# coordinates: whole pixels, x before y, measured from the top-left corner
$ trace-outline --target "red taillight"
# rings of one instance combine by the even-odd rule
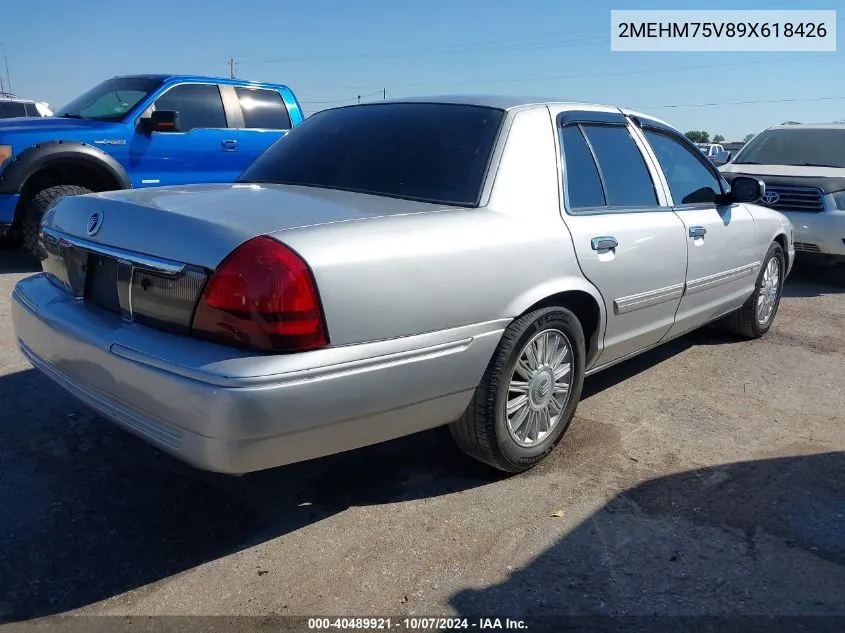
[[[315,283],[310,270],[299,256],[279,242],[269,237],[258,237],[248,241],[229,254],[217,268],[205,288],[194,316],[192,328],[193,335],[226,344],[266,351],[302,351],[322,347],[328,344]]]

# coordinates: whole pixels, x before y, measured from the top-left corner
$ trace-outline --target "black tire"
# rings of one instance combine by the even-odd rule
[[[469,406],[460,419],[450,425],[451,434],[460,449],[469,456],[505,472],[516,473],[530,469],[544,459],[561,439],[572,420],[580,397],[584,379],[585,345],[583,330],[576,316],[570,310],[560,307],[536,310],[517,319],[506,329]],[[542,441],[530,447],[521,446],[512,438],[508,428],[506,411],[509,383],[517,362],[526,345],[536,335],[545,330],[557,330],[565,335],[572,352],[569,395],[558,421]]]
[[[44,189],[36,194],[29,202],[24,210],[23,227],[24,241],[28,250],[40,257],[39,236],[42,218],[51,205],[63,197],[88,194],[92,190],[76,185],[59,185]]]
[[[734,334],[741,337],[751,339],[760,338],[768,332],[772,325],[778,310],[783,288],[785,267],[785,258],[783,250],[779,243],[773,242],[769,248],[760,269],[754,291],[741,308],[727,315],[724,322],[725,327]],[[773,309],[770,316],[762,324],[757,317],[757,305],[763,284],[764,276],[769,263],[774,258],[778,263],[778,276],[777,293]]]

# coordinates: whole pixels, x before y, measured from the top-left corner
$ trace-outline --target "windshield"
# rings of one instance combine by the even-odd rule
[[[240,182],[272,183],[312,186],[461,206],[477,206],[485,173],[504,112],[498,109],[466,105],[410,103],[392,103],[333,109],[316,114],[274,144],[241,176]]]
[[[57,111],[59,116],[104,121],[119,121],[143,99],[161,84],[161,80],[151,78],[128,77],[110,79],[101,83]]]
[[[791,129],[774,129],[763,131],[749,142],[736,157],[735,164],[753,164],[780,165],[845,167],[845,129],[821,129],[793,128]]]

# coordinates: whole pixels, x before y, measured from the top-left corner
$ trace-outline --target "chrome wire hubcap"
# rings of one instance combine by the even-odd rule
[[[772,316],[779,293],[780,286],[779,263],[777,259],[773,257],[769,261],[764,271],[762,281],[757,300],[757,317],[758,323],[763,324],[767,323]]]
[[[523,347],[509,381],[506,408],[508,430],[513,440],[522,447],[531,447],[543,441],[560,421],[569,398],[571,375],[572,349],[569,340],[561,331],[552,329],[538,333]]]

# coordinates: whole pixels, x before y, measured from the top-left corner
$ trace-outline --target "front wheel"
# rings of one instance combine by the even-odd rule
[[[785,257],[782,247],[777,242],[773,242],[764,258],[754,291],[743,306],[739,309],[727,316],[725,323],[728,329],[735,334],[747,338],[759,338],[766,334],[772,325],[780,303],[785,273]]]
[[[515,473],[529,469],[543,460],[560,440],[571,422],[580,397],[584,379],[585,345],[582,327],[574,314],[561,306],[534,311],[519,318],[507,328],[467,410],[460,419],[450,426],[451,434],[460,448],[470,456],[503,471]]]

